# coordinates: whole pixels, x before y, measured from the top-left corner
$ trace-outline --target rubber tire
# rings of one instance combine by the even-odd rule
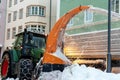
[[[33,70],[32,60],[28,59],[21,59],[19,62],[19,73],[18,74],[19,80],[32,80],[32,68]]]
[[[3,54],[2,59],[2,63],[0,63],[3,64],[4,60],[7,58],[9,64],[7,65],[9,65],[8,68],[7,75],[3,77],[2,75],[3,80],[4,79],[10,77],[12,77],[11,72],[11,60],[10,56],[8,52],[7,52]],[[1,71],[3,66],[1,65]],[[0,72],[2,73],[2,71]]]

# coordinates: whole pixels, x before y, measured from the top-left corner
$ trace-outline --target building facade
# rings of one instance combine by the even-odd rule
[[[7,0],[7,12],[6,23],[5,36],[6,34],[5,39],[5,48],[11,46],[12,46],[13,43],[15,39],[15,34],[22,32],[25,29],[23,28],[28,28],[32,30],[38,30],[38,31],[46,34],[47,32],[47,35],[56,21],[56,16],[53,15],[55,15],[57,11],[56,6],[57,1],[55,0]]]
[[[11,46],[15,39],[15,37],[14,35],[23,31],[25,29],[23,28],[28,28],[32,30],[36,30],[36,29],[40,31],[41,32],[46,33],[48,34],[55,23],[59,18],[70,10],[78,6],[83,5],[87,5],[98,8],[106,10],[108,9],[108,2],[105,0],[70,0],[72,1],[68,0],[7,0],[7,10],[5,35],[5,48],[9,46]],[[94,30],[100,30],[107,29],[107,14],[101,14],[89,11],[85,11],[85,12],[80,13],[80,15],[76,16],[72,19],[71,20],[67,26],[70,28],[67,28],[67,32],[71,34],[75,32],[88,32]],[[112,11],[116,12],[116,13],[120,14],[120,0],[112,0]],[[111,24],[113,24],[113,26],[118,28],[120,23],[118,22],[120,21],[115,21]],[[88,30],[87,28],[88,31],[85,31],[87,30],[83,28],[87,26]],[[99,27],[101,28],[96,28],[96,26]],[[69,2],[69,6],[68,4]]]
[[[4,43],[5,29],[5,24],[6,20],[5,22],[6,18],[6,1],[8,0],[0,0],[0,54],[3,52],[4,48]]]
[[[108,10],[106,9],[108,9],[108,1],[107,0],[103,1],[99,0],[87,0],[81,1],[83,0],[79,1],[81,0],[76,0],[72,1],[66,0],[62,1],[62,0],[60,2],[61,9],[60,7],[60,16],[64,14],[71,9],[81,5],[86,5],[90,6],[97,7],[104,9]],[[111,0],[112,7],[111,5],[112,11],[113,11],[120,14],[120,0]],[[69,3],[69,5],[66,4]]]
[[[67,31],[69,34],[73,34],[79,32],[77,33],[88,32],[102,30],[103,30],[107,29],[108,25],[107,21],[108,19],[108,12],[107,14],[108,8],[108,1],[106,0],[70,0],[72,1],[66,0],[60,0],[60,16],[64,15],[66,13],[70,10],[81,5],[85,5],[89,6],[94,7],[94,10],[90,11],[92,10],[86,10],[83,12],[82,12],[74,17],[75,18],[72,18],[68,25],[67,30]],[[111,0],[112,5],[111,9],[112,8],[113,13],[117,13],[114,15],[120,15],[120,0]],[[120,20],[114,18],[118,18],[113,16],[112,17],[112,28],[120,28],[119,26],[120,24],[119,22]],[[69,6],[68,4],[69,2]]]

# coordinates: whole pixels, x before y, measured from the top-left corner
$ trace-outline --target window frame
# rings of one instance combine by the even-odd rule
[[[20,0],[20,2],[21,2],[25,0]]]
[[[47,27],[45,25],[42,25],[42,24],[30,24],[30,25],[26,25],[26,27],[29,30],[34,32],[35,31],[35,32],[37,31],[37,32],[39,32],[39,33],[45,33],[45,28]],[[35,31],[35,30],[37,30]]]
[[[14,4],[15,6],[18,2],[18,0],[14,0]]]
[[[9,7],[12,7],[12,0],[9,0]]]
[[[11,21],[12,15],[11,13],[8,13],[8,23],[12,22]]]
[[[12,30],[12,39],[14,39],[16,34],[16,27],[13,27]]]
[[[24,28],[22,26],[18,26],[18,33],[22,32],[22,28]]]
[[[84,23],[88,23],[93,22],[93,12],[92,12],[89,10],[85,10],[84,13]]]
[[[22,8],[20,9],[19,10],[19,19],[23,19],[23,8]]]
[[[29,16],[36,16],[45,17],[46,15],[46,7],[45,6],[35,5],[30,5],[32,6],[27,6],[27,16],[26,14],[27,18]]]
[[[112,11],[120,14],[120,6],[120,0],[116,0],[112,0]],[[118,3],[117,1],[118,1],[119,1]],[[118,11],[117,9],[118,7]]]
[[[10,28],[7,29],[7,34],[6,39],[9,40],[10,38]]]
[[[17,11],[14,11],[13,14],[13,21],[16,21],[17,19]]]

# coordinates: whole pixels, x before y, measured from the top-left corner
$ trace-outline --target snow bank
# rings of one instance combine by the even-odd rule
[[[18,78],[16,79],[12,78],[8,78],[5,80],[20,80]]]
[[[73,65],[66,67],[63,72],[58,71],[48,72],[41,73],[40,78],[39,76],[38,80],[120,80],[120,74],[108,73],[102,71],[98,69],[96,69],[92,67],[87,67],[84,65],[79,66],[78,64],[73,64]],[[15,79],[9,78],[6,80],[13,80]],[[20,80],[18,78],[14,80]]]
[[[50,72],[42,73],[41,76],[37,79],[40,80],[61,80],[61,78],[62,72],[58,71],[52,71],[54,72]]]
[[[77,64],[73,64],[73,65],[66,67],[63,72],[57,71],[50,72],[46,73],[44,73],[40,76],[38,80],[120,80],[120,74],[107,73],[102,71],[98,69],[96,69],[92,67],[87,67],[84,65],[80,66]]]

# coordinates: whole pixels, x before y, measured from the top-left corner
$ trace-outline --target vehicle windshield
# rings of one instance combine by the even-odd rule
[[[43,37],[33,37],[33,45],[38,48],[45,48],[45,38]]]
[[[45,46],[45,37],[39,37],[33,36],[33,38],[34,39],[30,40],[30,45],[31,43],[32,47],[37,48],[43,48],[44,50]],[[15,47],[19,47],[22,46],[23,37],[22,36],[24,35],[19,35],[16,40],[14,45]],[[29,46],[28,34],[27,37],[27,41],[26,39],[25,44],[28,44]]]

